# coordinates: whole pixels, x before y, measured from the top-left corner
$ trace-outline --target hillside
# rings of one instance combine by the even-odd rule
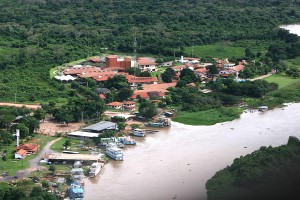
[[[49,69],[56,65],[102,53],[108,51],[133,53],[133,34],[137,34],[138,53],[146,53],[155,55],[177,57],[183,54],[184,48],[193,45],[212,44],[222,41],[238,42],[248,40],[255,41],[254,44],[263,43],[269,44],[276,39],[275,33],[279,24],[300,22],[300,3],[292,0],[283,1],[265,0],[261,1],[257,0],[250,1],[246,0],[214,0],[210,1],[204,0],[171,0],[167,1],[123,0],[0,0],[0,10],[1,14],[0,23],[0,101],[13,101],[16,93],[18,102],[31,102],[55,100],[62,103],[69,94],[67,88],[48,80]],[[244,48],[249,44],[239,45]]]

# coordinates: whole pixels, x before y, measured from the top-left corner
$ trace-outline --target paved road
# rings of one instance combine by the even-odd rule
[[[30,165],[29,168],[28,168],[24,170],[20,170],[16,172],[16,176],[21,179],[22,178],[28,177],[28,176],[30,173],[39,169],[38,165],[40,160],[42,159],[45,154],[48,154],[53,152],[50,147],[56,142],[62,138],[60,137],[48,143],[43,149],[39,151],[39,153],[36,157],[29,161]],[[3,177],[2,180],[5,181],[11,180],[15,179],[15,178],[11,176],[6,176],[8,177]]]

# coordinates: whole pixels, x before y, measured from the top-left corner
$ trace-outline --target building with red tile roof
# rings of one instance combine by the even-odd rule
[[[106,104],[108,108],[118,109],[122,109],[121,108],[123,104],[120,102],[113,102]]]
[[[82,67],[70,68],[66,69],[63,73],[66,75],[73,75],[84,74],[93,72],[97,72],[101,71],[101,69],[97,67],[88,66],[84,66]]]
[[[138,65],[139,69],[143,70],[144,71],[151,71],[151,72],[156,70],[156,64],[157,64],[153,58],[143,57],[139,57],[137,63],[138,61]]]
[[[26,144],[20,144],[17,148],[16,146],[15,150],[18,151],[22,149],[25,150],[30,153],[34,153],[33,154],[37,152],[39,150],[40,146],[41,145],[36,144],[32,144],[28,143]]]
[[[88,60],[94,63],[98,63],[101,62],[101,59],[98,57],[93,57]]]
[[[154,84],[158,82],[158,81],[157,77],[136,77],[132,75],[127,75],[126,77],[129,83],[132,84],[136,83],[139,84],[137,83],[150,84]]]
[[[26,156],[28,152],[26,150],[22,149],[18,150],[15,154],[15,159],[24,159]]]

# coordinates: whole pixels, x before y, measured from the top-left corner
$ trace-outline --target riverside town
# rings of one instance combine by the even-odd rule
[[[299,164],[300,160],[300,111],[300,3],[296,1],[235,1],[231,0],[205,1],[150,1],[103,1],[99,0],[57,1],[47,0],[25,1],[14,1],[0,0],[0,140],[0,199],[11,200],[37,199],[42,200],[125,200],[176,199],[180,200],[297,199],[300,182]]]

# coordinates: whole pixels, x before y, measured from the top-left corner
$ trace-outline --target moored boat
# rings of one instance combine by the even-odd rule
[[[132,130],[131,134],[138,137],[145,137],[146,134],[144,130],[140,129],[136,129]]]
[[[89,176],[92,177],[96,177],[101,171],[104,165],[103,163],[95,162],[94,164],[93,162],[90,168]]]
[[[68,189],[68,195],[70,200],[83,200],[84,198],[84,191],[81,185],[77,183],[72,183]]]
[[[129,137],[120,137],[119,139],[121,140],[119,141],[125,145],[136,145],[136,141],[133,139]]]
[[[121,160],[119,161],[123,160],[123,154],[122,150],[117,147],[110,147],[106,149],[106,155],[115,160]]]

